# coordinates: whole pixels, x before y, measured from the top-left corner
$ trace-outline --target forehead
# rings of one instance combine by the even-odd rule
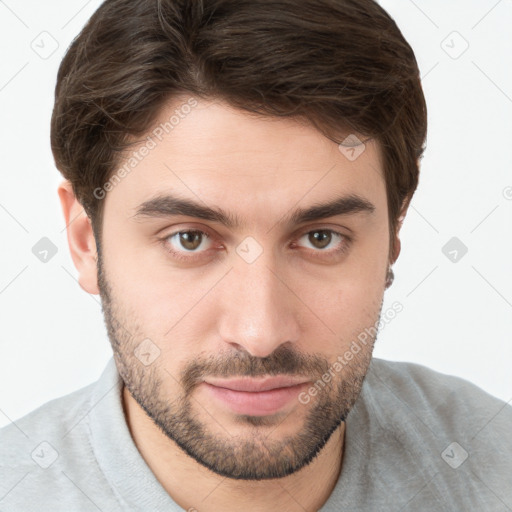
[[[133,215],[142,203],[156,197],[171,193],[208,204],[222,205],[225,210],[236,210],[237,219],[249,222],[254,215],[279,216],[294,206],[305,206],[344,195],[356,194],[367,199],[379,209],[385,210],[385,185],[382,168],[380,150],[376,141],[367,141],[353,151],[341,148],[312,126],[293,118],[262,116],[236,109],[220,100],[209,101],[183,96],[165,105],[152,127],[145,136],[124,155],[119,167],[126,171],[107,194],[106,202],[125,210],[127,215]],[[351,136],[346,144],[353,144],[355,136]]]

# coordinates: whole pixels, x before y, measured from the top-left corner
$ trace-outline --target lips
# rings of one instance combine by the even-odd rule
[[[222,379],[209,378],[205,380],[206,383],[214,386],[232,390],[234,391],[253,392],[259,392],[282,388],[290,387],[307,382],[307,380],[303,378],[284,376],[274,376],[276,377],[254,378]]]
[[[236,414],[263,416],[275,414],[281,411],[288,405],[294,402],[298,405],[298,396],[301,391],[308,386],[309,382],[302,377],[277,376],[262,378],[246,378],[226,379],[208,378],[202,385],[215,402],[223,408],[227,409]]]

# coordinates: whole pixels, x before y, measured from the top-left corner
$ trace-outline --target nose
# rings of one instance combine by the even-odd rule
[[[300,302],[286,284],[286,275],[280,272],[270,260],[262,255],[257,261],[250,264],[243,261],[237,261],[223,284],[222,305],[218,326],[221,339],[238,350],[244,350],[256,357],[267,357],[282,345],[296,343],[300,335]]]

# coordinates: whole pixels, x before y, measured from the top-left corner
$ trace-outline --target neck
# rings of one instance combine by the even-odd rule
[[[227,512],[243,510],[249,512],[276,510],[291,512],[317,511],[324,505],[335,487],[341,468],[345,427],[344,423],[335,431],[325,446],[311,463],[295,473],[283,478],[255,481],[235,480],[220,476],[200,464],[190,457],[158,428],[133,398],[126,388],[123,388],[123,399],[126,418],[133,439],[144,460],[163,487],[176,503],[184,509],[193,511],[210,512],[221,510]]]

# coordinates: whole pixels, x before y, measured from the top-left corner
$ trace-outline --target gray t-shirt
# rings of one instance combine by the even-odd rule
[[[415,364],[390,362],[374,358],[364,383],[362,392],[346,421],[346,434],[342,470],[337,485],[321,511],[445,511],[512,512],[512,407],[461,379],[444,375]],[[163,489],[137,450],[126,423],[121,400],[122,383],[112,358],[99,380],[83,389],[49,402],[21,419],[0,430],[0,512],[70,511],[178,511],[182,510]],[[197,492],[197,497],[205,494],[204,489]],[[202,506],[199,502],[195,508],[200,512]]]

